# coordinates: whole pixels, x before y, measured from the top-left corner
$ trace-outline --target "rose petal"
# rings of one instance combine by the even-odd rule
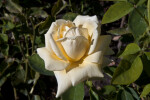
[[[68,74],[67,75],[65,70],[61,71],[54,71],[55,76],[57,80],[58,86],[56,97],[57,98],[61,95],[68,89],[72,86],[72,84],[70,78]]]
[[[97,30],[95,30],[92,36],[91,41],[91,42],[88,54],[92,54],[94,51],[97,45],[97,44],[99,37],[99,31]]]
[[[61,35],[59,34],[63,32],[58,33],[59,31],[57,30],[60,30],[60,27],[63,26],[67,25],[69,27],[73,27],[74,25],[72,22],[61,19],[58,20],[57,19],[55,23],[54,21],[51,25],[51,26],[48,31],[45,35],[45,38],[46,48],[53,53],[55,53],[60,59],[67,60],[66,56],[63,54],[64,51],[60,44],[56,42],[57,38]]]
[[[74,21],[75,25],[79,27],[83,26],[81,27],[83,28],[87,28],[90,36],[91,36],[91,42],[88,54],[92,54],[94,51],[95,50],[99,35],[100,35],[100,22],[99,24],[98,20],[96,16],[79,16],[81,15],[77,16],[75,20]]]
[[[87,39],[85,37],[81,36],[76,36],[78,37],[72,37],[75,39],[69,38],[65,39],[62,41],[61,42],[62,45],[64,49],[67,54],[73,61],[77,61],[81,59],[84,55],[86,52],[89,45],[89,43]]]
[[[96,16],[84,16],[78,15],[80,16],[77,16],[73,22],[74,22],[77,27],[87,28],[90,36],[92,36],[92,35],[94,31],[99,25],[99,24],[98,20]]]
[[[49,39],[51,40],[49,40],[51,47],[54,52],[59,58],[63,60],[67,60],[67,59],[63,54],[61,50],[60,51],[61,47],[60,49],[59,47],[53,38],[52,34],[51,33],[49,37],[51,37]]]
[[[45,67],[47,70],[54,71],[62,70],[66,68],[69,64],[69,62],[64,61],[57,58],[48,51],[47,48],[42,47],[44,48],[39,48],[38,47],[37,52],[42,59],[43,59],[45,63]]]
[[[74,68],[70,70],[67,74],[70,76],[73,87],[74,86],[79,83],[87,79],[87,78],[98,77],[103,77],[103,74],[101,70],[100,65],[92,63],[86,62],[81,63],[83,64],[77,64],[77,67]]]
[[[102,63],[103,54],[102,51],[98,51],[92,54],[87,56],[84,60],[84,61],[89,62],[100,64]]]
[[[49,40],[49,34],[45,34],[45,46],[50,52],[50,53],[54,54],[54,53],[51,47]]]
[[[52,53],[54,53],[54,50],[53,52],[49,39],[50,41],[50,34],[51,34],[57,31],[60,25],[66,22],[65,20],[61,19],[60,20],[56,20],[56,22],[53,22],[50,27],[46,34],[45,35],[45,47]]]

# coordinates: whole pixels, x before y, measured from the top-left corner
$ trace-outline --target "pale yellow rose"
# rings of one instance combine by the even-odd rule
[[[50,28],[46,34],[45,35],[45,47],[41,48],[38,48],[37,51],[40,57],[44,60],[45,64],[45,67],[47,70],[54,71],[58,84],[58,88],[56,97],[58,97],[68,89],[69,87],[74,86],[80,82],[81,82],[89,78],[92,78],[103,77],[102,68],[102,67],[107,65],[110,61],[103,55],[109,55],[113,53],[113,52],[109,47],[110,42],[112,37],[108,35],[100,36],[100,25],[98,20],[96,16],[84,16],[78,15],[73,22],[64,20],[62,19],[57,20],[51,24]]]

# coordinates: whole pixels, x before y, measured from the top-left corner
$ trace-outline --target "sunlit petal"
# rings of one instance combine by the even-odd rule
[[[73,86],[89,78],[96,77],[103,77],[103,73],[102,72],[99,64],[97,64],[86,62],[81,63],[83,64],[77,64],[77,67],[74,68],[68,72],[69,76],[70,76],[71,80]]]
[[[66,68],[69,64],[69,62],[64,61],[57,58],[48,51],[47,48],[43,47],[44,48],[39,48],[38,47],[37,52],[42,59],[43,59],[45,63],[45,67],[47,70],[54,71],[62,70]]]
[[[68,74],[67,75],[65,70],[61,71],[54,71],[55,76],[57,80],[58,86],[57,91],[56,98],[63,94],[66,90],[72,86],[72,84],[70,78]]]
[[[84,60],[84,61],[89,62],[98,63],[96,64],[101,64],[102,63],[103,53],[102,51],[98,51],[92,54],[87,56]]]

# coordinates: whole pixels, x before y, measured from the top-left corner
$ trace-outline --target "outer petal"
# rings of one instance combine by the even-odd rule
[[[57,80],[58,86],[56,97],[56,98],[60,96],[62,94],[69,88],[73,85],[72,84],[70,78],[68,74],[67,75],[65,70],[62,71],[54,71],[55,75]]]
[[[45,35],[45,41],[46,47],[51,53],[55,53],[60,59],[66,60],[65,56],[63,55],[60,49],[59,49],[57,44],[54,39],[52,35],[53,34],[57,32],[59,27],[60,27],[60,25],[64,24],[66,21],[62,19],[58,20],[57,21],[52,23],[51,26],[48,31]]]
[[[93,53],[95,48],[96,48],[96,43],[98,42],[98,38],[100,34],[100,22],[99,24],[98,20],[96,16],[90,16],[92,17],[88,16],[83,16],[79,15],[79,17],[78,15],[74,21],[75,25],[78,27],[82,26],[83,28],[87,28],[90,36],[91,36],[91,41],[90,48],[88,54],[89,54]]]
[[[98,41],[96,45],[96,48],[94,49],[94,53],[91,54],[87,56],[84,60],[84,61],[91,62],[99,64],[103,63],[102,62],[102,60],[104,55],[108,55],[113,54],[113,52],[109,46],[111,39],[112,38],[108,35],[106,35],[98,37]]]
[[[48,70],[53,71],[62,70],[66,68],[69,64],[69,62],[64,61],[57,58],[48,51],[47,48],[39,48],[38,47],[37,52],[42,59],[44,60],[45,64],[45,68]]]
[[[94,31],[98,26],[99,23],[97,17],[95,16],[84,16],[78,15],[80,16],[77,16],[73,22],[74,22],[77,27],[80,27],[87,28],[90,36],[92,35]]]
[[[103,77],[103,73],[101,72],[101,68],[99,67],[100,65],[92,63],[87,62],[83,62],[83,63],[78,65],[77,63],[77,67],[74,68],[69,71],[68,74],[70,76],[71,80],[73,86],[81,82],[82,81],[86,80],[87,78],[98,77]]]
[[[49,40],[51,47],[54,52],[59,58],[63,60],[67,60],[65,56],[64,56],[62,52],[55,41],[51,33],[49,37],[51,37],[49,39],[51,40]]]
[[[98,51],[92,54],[87,56],[84,60],[84,61],[89,62],[100,64],[102,63],[103,53],[102,51]]]
[[[58,20],[57,21],[52,23],[49,29],[45,35],[45,40],[46,48],[49,49],[50,45],[49,41],[50,39],[49,35],[50,37],[50,33],[51,34],[56,31],[58,31],[58,27],[59,28],[61,24],[65,23],[66,21],[62,19]]]

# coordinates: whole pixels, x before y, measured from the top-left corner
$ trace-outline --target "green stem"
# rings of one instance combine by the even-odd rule
[[[21,52],[24,59],[26,58],[24,54],[23,50],[19,41],[17,41],[18,44]]]
[[[34,53],[35,47],[34,49],[35,45],[34,47],[36,35],[35,34],[35,29],[32,19],[30,17],[30,19],[32,26],[33,30],[33,34],[32,45],[32,54]]]
[[[69,0],[69,4],[71,11],[72,13],[73,11],[71,1],[72,0]]]
[[[28,60],[26,60],[25,63],[25,77],[24,82],[28,81],[27,80],[28,72]]]
[[[32,94],[36,85],[38,80],[40,76],[41,75],[37,72],[36,71],[34,82],[32,87],[30,91],[30,94]]]
[[[28,43],[29,45],[28,40],[27,38],[28,38],[25,34],[25,38],[26,48],[27,55],[26,55],[28,58],[29,54],[29,50]]]
[[[15,100],[18,100],[16,89],[17,88],[13,88],[14,94],[14,96]]]

